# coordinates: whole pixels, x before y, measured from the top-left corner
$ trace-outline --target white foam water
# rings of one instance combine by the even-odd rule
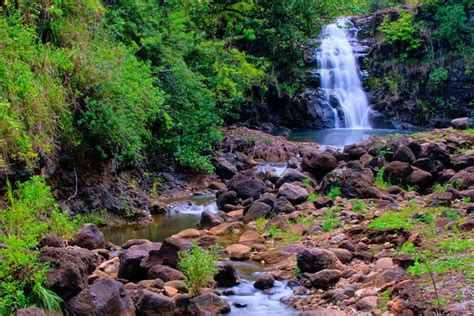
[[[336,98],[344,113],[344,125],[340,126],[341,120],[336,109],[332,106],[335,117],[335,128],[370,129],[369,114],[369,106],[368,99],[363,89],[361,81],[359,77],[359,71],[356,58],[351,43],[358,43],[354,34],[348,31],[350,29],[354,30],[354,27],[349,18],[343,17],[337,19],[335,23],[327,25],[323,28],[321,36],[322,40],[317,56],[321,82],[321,88],[325,95],[326,100],[330,105],[330,98]]]

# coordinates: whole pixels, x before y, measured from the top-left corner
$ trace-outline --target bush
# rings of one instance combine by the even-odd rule
[[[52,152],[62,125],[62,118],[67,117],[69,113],[65,99],[67,94],[61,83],[61,73],[64,68],[70,68],[67,57],[64,51],[54,51],[46,45],[37,44],[38,39],[33,28],[23,24],[21,18],[17,15],[6,18],[0,15],[0,79],[0,144],[2,148],[0,163],[0,168],[5,168],[9,160],[22,161],[26,162],[29,167],[33,167],[41,154],[48,154]]]
[[[447,82],[448,78],[448,72],[446,69],[439,67],[440,68],[436,68],[430,73],[429,78],[428,84],[434,89],[438,89],[440,88]]]
[[[115,46],[110,43],[95,41],[82,48],[75,61],[75,65],[78,70],[73,82],[76,90],[80,92],[83,105],[82,114],[78,120],[78,126],[83,132],[83,136],[89,145],[96,149],[104,158],[114,157],[121,161],[137,162],[143,159],[145,151],[152,138],[151,126],[156,120],[161,119],[166,129],[170,121],[163,107],[165,96],[162,90],[154,86],[154,82],[149,65],[139,61],[133,56],[131,51],[120,45]]]
[[[414,14],[407,12],[402,12],[398,20],[391,22],[388,15],[384,17],[384,19],[379,29],[381,32],[385,41],[395,47],[400,51],[400,55],[403,59],[414,54],[421,45],[422,43],[419,37],[418,31],[414,23]]]
[[[70,236],[79,227],[72,221],[68,221],[68,216],[66,212],[61,211],[52,196],[50,188],[46,185],[43,178],[36,176],[26,182],[17,184],[16,191],[9,184],[7,193],[8,207],[0,212],[0,229],[3,233],[0,237],[0,242],[4,243],[5,247],[0,249],[0,315],[14,314],[15,309],[36,305],[49,310],[59,310],[62,300],[55,294],[44,287],[47,273],[49,269],[48,265],[39,261],[38,252],[35,248],[39,239],[48,234],[56,234],[62,236]]]
[[[328,232],[336,228],[340,227],[341,223],[341,221],[339,217],[338,218],[339,209],[337,208],[332,208],[328,210],[323,214],[322,225],[322,230],[326,232]]]
[[[200,249],[196,244],[191,248],[180,253],[179,269],[183,272],[187,279],[186,282],[193,295],[197,294],[200,289],[213,284],[213,277],[217,272],[217,267],[215,263],[216,259],[215,255],[211,252]]]
[[[399,214],[395,212],[389,212],[377,218],[370,223],[369,222],[368,228],[373,229],[411,229],[412,225],[409,220],[405,218]]]
[[[469,25],[468,18],[464,9],[463,5],[457,4],[459,5],[451,5],[440,7],[435,16],[435,19],[439,24],[438,28],[435,34],[438,38],[452,45],[459,44],[465,40],[469,33]]]
[[[331,187],[327,195],[329,198],[334,199],[340,196],[341,196],[342,193],[340,188],[336,186],[332,187]]]

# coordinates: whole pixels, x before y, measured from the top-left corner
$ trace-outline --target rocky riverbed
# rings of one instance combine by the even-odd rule
[[[473,312],[474,220],[471,213],[474,208],[474,136],[472,132],[449,129],[396,137],[374,138],[363,144],[346,146],[340,151],[324,150],[313,144],[289,143],[284,139],[245,129],[229,130],[216,152],[213,161],[217,172],[207,184],[208,190],[215,193],[218,211],[203,211],[197,226],[180,231],[160,242],[144,239],[131,239],[120,245],[110,244],[95,225],[86,225],[68,242],[51,235],[40,242],[42,260],[51,263],[52,269],[48,276],[48,285],[64,299],[70,315],[165,315],[242,313],[249,314],[250,303],[238,288],[254,288],[251,294],[262,298],[262,303],[274,294],[279,311],[301,315],[407,315],[434,314],[467,315]],[[205,249],[216,247],[220,261],[214,288],[203,288],[195,295],[191,295],[182,272],[178,268],[179,252],[191,247],[194,243]],[[238,267],[252,262],[260,267],[254,278],[241,279]],[[18,315],[42,315],[31,310],[19,310]],[[267,162],[279,162],[279,169],[272,168]]]

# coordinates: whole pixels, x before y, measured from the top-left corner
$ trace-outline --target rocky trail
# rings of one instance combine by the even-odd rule
[[[215,191],[218,210],[202,212],[198,225],[178,232],[162,241],[139,239],[132,239],[119,246],[105,240],[103,233],[95,225],[86,225],[68,242],[52,235],[40,241],[41,259],[52,264],[52,269],[48,275],[48,285],[65,300],[68,311],[73,315],[163,315],[244,313],[257,314],[252,296],[264,302],[273,296],[272,307],[290,315],[467,315],[473,312],[474,220],[472,216],[474,193],[474,136],[471,131],[448,129],[399,137],[373,138],[363,144],[346,146],[341,151],[323,150],[312,144],[289,143],[283,139],[246,129],[231,129],[213,159],[218,177],[213,176],[208,191]],[[204,249],[214,249],[218,253],[219,262],[214,288],[203,288],[194,296],[190,294],[185,275],[178,268],[179,252],[192,247],[193,243]],[[256,265],[257,274],[241,279],[242,271]],[[284,167],[277,170],[267,164],[272,161],[285,162]],[[32,315],[29,309],[17,311],[17,315]]]

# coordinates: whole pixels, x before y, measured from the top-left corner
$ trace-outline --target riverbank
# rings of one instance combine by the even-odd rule
[[[120,245],[110,244],[99,230],[89,225],[81,229],[67,246],[55,241],[41,251],[41,258],[53,264],[47,280],[51,288],[65,300],[67,308],[74,316],[106,312],[119,315],[169,315],[186,313],[250,313],[255,306],[250,295],[256,295],[290,314],[300,311],[346,315],[368,312],[375,314],[394,315],[410,313],[440,312],[455,315],[470,313],[473,298],[471,289],[474,243],[472,214],[474,194],[473,146],[474,138],[473,132],[447,129],[425,133],[384,138],[375,137],[363,144],[346,146],[341,152],[324,151],[308,144],[290,144],[277,137],[271,142],[252,138],[249,131],[233,130],[221,144],[223,149],[214,157],[219,178],[210,186],[215,193],[218,210],[203,210],[197,226],[174,232],[163,240],[131,239]],[[204,249],[214,249],[220,261],[218,274],[214,277],[217,289],[204,289],[192,296],[178,265],[179,252],[192,247],[193,243]],[[270,154],[287,158],[285,169],[262,168],[261,156]],[[242,273],[252,261],[260,268],[249,274]]]

